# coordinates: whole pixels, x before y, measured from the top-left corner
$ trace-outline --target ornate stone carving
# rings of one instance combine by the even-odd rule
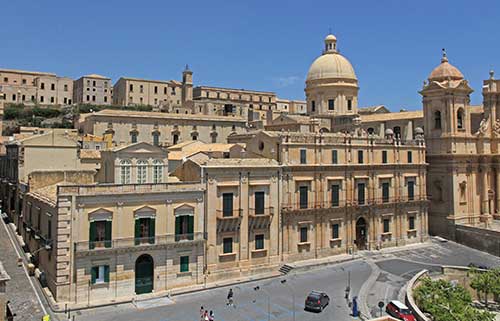
[[[480,136],[484,135],[487,131],[489,127],[489,118],[483,118],[480,123],[480,126],[478,130],[475,134],[475,135]]]

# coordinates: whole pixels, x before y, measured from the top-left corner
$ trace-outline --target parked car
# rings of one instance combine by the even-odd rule
[[[308,310],[318,311],[320,312],[328,305],[330,300],[327,294],[323,292],[315,291],[311,291],[313,292],[310,292],[305,301],[305,309]]]
[[[401,302],[396,300],[392,300],[386,307],[386,312],[391,316],[400,320],[407,321],[416,321],[416,319],[410,309],[405,305]]]

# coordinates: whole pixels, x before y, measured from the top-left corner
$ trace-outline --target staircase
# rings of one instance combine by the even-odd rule
[[[286,264],[284,265],[279,268],[279,272],[283,274],[284,275],[288,274],[293,268],[293,267]]]

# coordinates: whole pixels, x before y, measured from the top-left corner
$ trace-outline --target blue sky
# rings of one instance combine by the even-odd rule
[[[0,67],[54,72],[60,75],[76,78],[85,74],[96,73],[106,75],[116,80],[121,76],[140,77],[155,79],[180,79],[183,67],[187,62],[193,71],[195,85],[204,85],[274,91],[282,98],[304,99],[304,80],[311,62],[321,53],[324,38],[330,28],[337,37],[339,49],[353,64],[360,83],[359,106],[384,104],[393,110],[422,108],[418,92],[430,72],[440,62],[441,48],[446,48],[450,62],[460,69],[476,91],[472,94],[472,104],[481,103],[481,85],[491,68],[496,69],[500,78],[500,1],[426,1],[379,0],[353,1],[218,1],[131,1],[127,0],[47,1],[2,1],[2,26],[0,30]]]

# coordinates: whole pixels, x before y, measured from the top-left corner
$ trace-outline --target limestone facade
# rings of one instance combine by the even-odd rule
[[[42,188],[33,190],[26,195],[23,236],[30,244],[31,251],[44,246],[37,260],[47,277],[48,286],[57,302],[70,302],[74,304],[106,302],[131,298],[140,293],[167,293],[170,289],[203,282],[204,229],[204,193],[201,185],[196,183],[163,183],[159,184],[125,185],[62,185],[52,192]]]
[[[111,105],[113,96],[113,88],[112,83],[110,78],[103,76],[95,74],[91,74],[82,77],[74,81],[73,100],[74,103],[79,104],[107,105]]]
[[[140,141],[153,143],[151,144],[165,147],[186,141],[196,140],[200,140],[204,142],[225,142],[228,136],[233,134],[246,132],[246,121],[239,117],[210,116],[202,117],[198,115],[149,112],[136,112],[117,110],[104,110],[92,114],[84,115],[81,119],[78,125],[82,132],[86,134],[102,135],[107,133],[112,134],[114,145],[124,145]]]
[[[0,69],[0,93],[5,94],[5,102],[17,104],[54,106],[71,105],[73,98],[73,80],[66,77],[60,77],[53,73],[35,72],[18,70],[4,69]]]

